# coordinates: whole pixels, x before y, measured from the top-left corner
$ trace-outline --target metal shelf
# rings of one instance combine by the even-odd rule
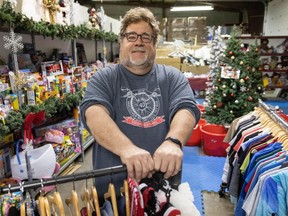
[[[75,154],[62,166],[57,174],[55,174],[56,176],[60,174],[72,164],[82,153],[83,152],[80,152]],[[83,149],[84,151],[93,143],[94,139],[92,136],[87,142],[83,144]]]

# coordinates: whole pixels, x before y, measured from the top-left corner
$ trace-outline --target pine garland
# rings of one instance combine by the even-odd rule
[[[64,98],[55,97],[51,97],[46,100],[41,104],[32,106],[30,105],[24,104],[20,110],[11,110],[6,117],[4,122],[0,120],[0,139],[3,139],[4,136],[8,134],[23,128],[24,121],[26,117],[29,113],[37,113],[43,111],[45,111],[46,120],[64,116],[71,112],[75,108],[79,105],[83,97],[84,89],[74,93],[68,93],[64,95]]]
[[[14,26],[15,31],[20,32],[24,32],[32,34],[41,34],[44,38],[49,37],[53,39],[56,37],[66,40],[77,39],[100,40],[105,40],[111,42],[115,42],[118,40],[118,36],[112,32],[106,32],[102,30],[96,29],[91,29],[87,28],[84,24],[78,26],[72,25],[68,25],[52,24],[43,20],[36,22],[24,15],[20,13],[15,12],[12,7],[10,2],[4,1],[2,6],[0,9],[0,20],[1,26],[10,25]]]

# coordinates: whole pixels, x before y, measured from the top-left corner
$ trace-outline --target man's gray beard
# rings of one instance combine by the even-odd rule
[[[154,59],[149,59],[141,63],[134,63],[131,61],[127,59],[123,60],[120,60],[120,64],[121,63],[126,66],[132,68],[136,68],[143,69],[151,67],[154,63]]]

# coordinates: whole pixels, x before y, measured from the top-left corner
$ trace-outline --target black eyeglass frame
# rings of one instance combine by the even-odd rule
[[[126,38],[128,42],[136,42],[140,36],[142,42],[145,43],[151,43],[153,41],[154,43],[155,36],[153,35],[147,34],[149,33],[138,34],[135,32],[126,32],[128,33],[124,33],[123,32],[122,37],[125,37]],[[149,41],[143,41],[143,35],[151,37],[149,39]],[[131,40],[131,37],[129,40],[128,37],[130,35],[134,35],[136,36],[137,34],[137,37],[134,38],[136,38],[135,40]],[[147,37],[146,39],[148,39]]]

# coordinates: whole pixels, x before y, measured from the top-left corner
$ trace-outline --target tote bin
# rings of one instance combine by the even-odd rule
[[[205,154],[211,156],[217,156],[222,157],[226,156],[226,150],[229,144],[223,141],[227,133],[227,129],[222,125],[211,124],[207,124],[203,126],[200,129],[202,133],[201,139],[203,144],[203,149]]]
[[[201,132],[200,128],[206,124],[207,122],[206,120],[201,118],[198,123],[194,128],[192,133],[189,139],[186,144],[186,146],[200,146],[201,144]]]

